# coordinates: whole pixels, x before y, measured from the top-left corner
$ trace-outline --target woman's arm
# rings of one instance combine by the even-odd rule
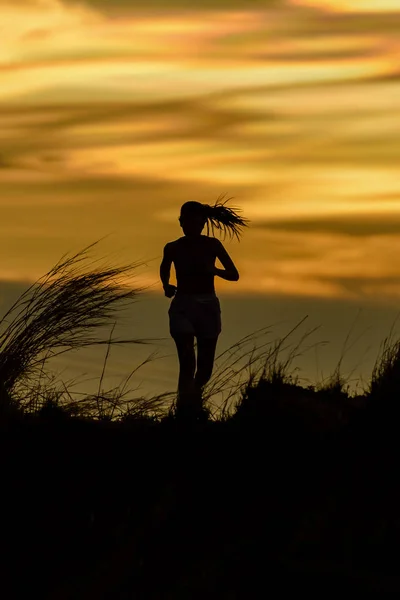
[[[217,276],[229,281],[239,281],[239,273],[231,258],[220,241],[217,248],[217,257],[223,265],[224,269],[215,268],[214,273]]]
[[[176,291],[176,286],[169,284],[170,274],[172,259],[171,248],[170,244],[166,244],[164,248],[163,258],[160,267],[160,278],[162,282],[164,291],[166,297],[170,298],[174,296]]]

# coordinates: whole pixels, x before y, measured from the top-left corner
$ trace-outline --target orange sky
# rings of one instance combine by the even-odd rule
[[[399,76],[400,12],[397,0],[203,0],[195,10],[190,0],[0,0],[0,306],[2,311],[30,280],[40,277],[67,252],[74,252],[107,235],[97,252],[119,263],[146,260],[137,277],[155,291],[133,306],[128,320],[121,324],[121,336],[164,337],[164,343],[113,350],[107,373],[119,381],[155,349],[169,356],[134,377],[141,393],[162,392],[176,388],[177,364],[173,343],[168,335],[167,300],[162,297],[157,273],[164,243],[181,235],[177,219],[181,203],[193,199],[209,203],[226,192],[253,222],[240,243],[225,242],[241,273],[239,283],[216,282],[224,317],[219,352],[260,326],[276,324],[270,338],[286,333],[308,313],[307,327],[322,327],[310,342],[328,341],[328,345],[306,352],[299,375],[314,382],[332,373],[343,350],[344,341],[361,307],[363,312],[353,333],[361,340],[346,354],[345,377],[354,370],[368,381],[379,346],[394,320],[400,295],[400,177],[400,81]],[[103,358],[102,349],[93,349],[84,356],[64,355],[62,369],[69,368],[73,377],[88,373],[97,391]]]
[[[114,251],[122,261],[148,260],[140,278],[158,290],[158,265],[164,243],[180,235],[177,219],[180,204],[189,199],[211,202],[226,192],[253,222],[241,244],[226,242],[242,274],[237,286],[218,282],[225,293],[276,294],[330,298],[378,298],[383,303],[400,298],[400,262],[394,259],[400,250],[399,142],[400,120],[400,88],[398,62],[400,48],[398,3],[390,0],[333,0],[205,1],[201,10],[190,9],[191,1],[156,2],[30,0],[1,0],[0,91],[0,229],[0,279],[24,280],[39,277],[66,252],[75,251],[105,235],[111,235],[102,245],[103,254]]]

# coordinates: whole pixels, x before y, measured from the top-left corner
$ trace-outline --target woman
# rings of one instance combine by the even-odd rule
[[[169,310],[170,332],[176,344],[180,368],[179,374],[177,407],[195,403],[201,408],[201,391],[211,377],[218,337],[221,331],[221,317],[219,301],[215,293],[214,277],[218,276],[229,281],[236,281],[240,278],[238,271],[223,245],[217,238],[201,234],[207,224],[207,234],[217,229],[239,239],[242,228],[247,225],[247,220],[240,217],[235,210],[218,201],[214,206],[193,202],[186,202],[181,208],[179,221],[185,236],[166,244],[160,269],[160,276],[166,297],[173,298]],[[169,283],[172,262],[176,270],[177,286]],[[215,268],[215,261],[218,257],[224,269]],[[197,364],[194,349],[195,336],[197,340]]]

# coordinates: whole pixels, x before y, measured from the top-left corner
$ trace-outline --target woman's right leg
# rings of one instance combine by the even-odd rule
[[[212,374],[217,343],[218,341],[218,336],[206,338],[199,336],[197,338],[197,369],[195,377],[195,387],[201,393],[202,389],[210,379]]]
[[[194,335],[190,334],[177,334],[173,336],[176,345],[179,362],[179,369],[178,392],[179,397],[194,393],[194,375],[196,366],[196,362],[194,346]]]

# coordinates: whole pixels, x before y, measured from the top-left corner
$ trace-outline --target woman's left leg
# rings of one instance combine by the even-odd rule
[[[197,367],[195,377],[195,386],[198,391],[201,391],[211,377],[213,369],[215,354],[218,338],[218,337],[197,337]]]
[[[179,369],[178,392],[180,396],[184,396],[193,392],[194,381],[195,363],[194,338],[193,334],[176,334],[173,338],[176,344],[179,362]]]

